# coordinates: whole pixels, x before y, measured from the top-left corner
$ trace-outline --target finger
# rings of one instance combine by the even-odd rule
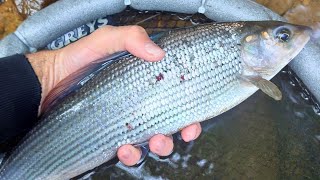
[[[174,146],[173,142],[172,137],[165,136],[161,134],[160,134],[153,136],[149,141],[149,146],[151,151],[156,154],[160,156],[166,156],[170,155],[172,151]]]
[[[120,147],[117,152],[117,155],[120,161],[124,164],[128,166],[131,166],[137,164],[137,163],[140,159],[141,155],[141,153],[140,149],[136,148],[131,145],[124,145]]]
[[[151,41],[146,32],[142,27],[138,26],[124,26],[116,27],[110,26],[106,26],[97,30],[89,36],[85,37],[74,43],[64,48],[62,54],[70,58],[65,59],[73,59],[72,63],[76,64],[77,68],[80,68],[93,61],[99,59],[116,52],[128,50],[132,54],[140,58],[144,59],[148,61],[156,61],[161,60],[164,56],[165,52],[155,44]]]
[[[188,126],[183,129],[182,128],[181,134],[182,138],[185,142],[189,142],[196,139],[201,133],[202,129],[200,123],[194,123],[196,124],[192,124]]]

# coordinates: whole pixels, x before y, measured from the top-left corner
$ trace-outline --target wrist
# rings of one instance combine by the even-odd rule
[[[32,67],[40,83],[42,92],[41,93],[41,99],[39,108],[39,112],[40,114],[41,105],[43,101],[48,94],[55,86],[60,80],[59,77],[55,77],[61,73],[55,71],[59,70],[60,69],[56,68],[57,64],[56,62],[57,62],[58,51],[41,51],[36,53],[31,54],[27,54],[26,56]]]

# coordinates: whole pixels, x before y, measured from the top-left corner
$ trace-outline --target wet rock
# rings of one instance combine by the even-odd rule
[[[13,1],[11,0],[4,0],[0,5],[0,39],[1,39],[8,34],[14,31],[17,27],[23,20],[22,16],[18,13],[17,9]]]
[[[282,1],[276,0],[257,0],[255,1],[271,9],[277,13],[281,15],[282,15],[288,11],[288,10],[292,8],[295,2],[298,1],[300,2],[300,0],[280,0]]]
[[[19,12],[25,17],[29,16],[40,10],[54,2],[58,1],[56,0],[15,0],[15,3]]]

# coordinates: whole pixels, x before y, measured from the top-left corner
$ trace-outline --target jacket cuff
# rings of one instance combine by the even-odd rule
[[[33,126],[37,119],[39,104],[40,106],[41,94],[41,85],[31,65],[27,59],[26,56],[17,54],[9,57],[1,58],[0,61],[0,106],[0,142],[7,139],[15,136],[28,130]]]

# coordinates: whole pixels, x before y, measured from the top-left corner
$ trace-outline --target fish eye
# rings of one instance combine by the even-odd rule
[[[281,42],[288,42],[290,39],[291,33],[289,29],[287,28],[281,28],[277,30],[276,33],[275,37]]]

